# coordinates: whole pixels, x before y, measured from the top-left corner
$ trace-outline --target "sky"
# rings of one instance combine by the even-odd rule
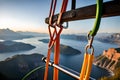
[[[0,29],[4,29],[8,28],[15,31],[29,31],[33,32],[48,33],[48,31],[47,26],[48,26],[45,22],[45,18],[48,17],[49,11],[51,0],[0,0]],[[89,32],[92,28],[94,24],[94,20],[96,19],[89,19],[85,20],[82,20],[69,22],[69,25],[68,29],[64,29],[63,33],[67,33],[71,34],[76,33],[84,33]],[[103,32],[107,33],[114,32],[119,32],[120,34],[120,16],[115,16],[117,17],[102,18],[99,32]],[[96,0],[75,0],[77,1],[76,8],[83,7],[88,5],[95,4],[96,2]],[[56,12],[57,14],[60,10],[61,5],[62,1],[63,0],[58,0],[57,5]],[[70,10],[71,2],[71,0],[69,0],[69,1],[68,5],[67,10]],[[105,2],[111,0],[104,0]]]

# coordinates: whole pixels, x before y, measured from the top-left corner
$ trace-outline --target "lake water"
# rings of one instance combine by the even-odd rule
[[[83,60],[84,54],[84,49],[87,43],[88,42],[78,41],[63,39],[61,39],[61,44],[67,45],[72,47],[76,49],[81,51],[83,53],[76,55],[70,55],[68,56],[64,55],[60,55],[60,64],[70,68],[78,72],[80,72]],[[13,52],[9,53],[1,53],[0,56],[0,61],[4,60],[9,57],[12,57],[13,55],[22,54],[28,54],[37,53],[42,54],[46,56],[47,52],[47,44],[39,41],[37,40],[44,39],[48,39],[48,37],[34,37],[36,38],[31,38],[20,40],[14,40],[17,42],[22,42],[30,44],[34,46],[36,46],[36,48],[28,51]],[[95,56],[96,56],[100,55],[103,51],[104,50],[112,47],[115,48],[119,46],[115,44],[110,44],[104,43],[94,40],[93,47],[94,45],[95,51]],[[109,74],[109,72],[105,70],[100,68],[93,65],[92,69],[91,76],[92,77],[96,79],[100,78],[102,76],[108,76]],[[60,80],[68,80],[69,77],[69,80],[77,80],[75,79],[70,77],[65,74],[64,75],[61,71],[60,74]]]

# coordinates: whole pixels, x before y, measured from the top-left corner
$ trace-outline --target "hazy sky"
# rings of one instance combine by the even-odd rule
[[[0,29],[7,28],[9,28],[15,31],[25,31],[42,32],[47,32],[47,25],[44,21],[47,16],[48,16],[50,4],[51,0],[0,0]],[[69,28],[64,30],[63,32],[66,33],[81,33],[88,32],[92,27],[94,23],[94,19],[89,19],[87,20],[83,20],[71,22],[69,22]],[[116,16],[116,17],[103,18],[101,22],[100,31],[98,32],[120,32],[120,16]],[[77,2],[77,7],[82,7],[88,5],[95,4],[96,0],[76,0]],[[62,1],[63,0],[58,0],[56,13],[58,13],[60,9]],[[67,10],[70,10],[71,0],[69,0],[69,4]],[[103,0],[106,1],[111,1],[109,0]]]

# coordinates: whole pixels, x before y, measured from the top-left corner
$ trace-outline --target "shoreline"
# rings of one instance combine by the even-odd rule
[[[100,66],[99,66],[95,63],[92,64],[98,67],[104,69],[108,71],[110,75],[108,77],[114,76],[115,75],[113,71],[104,67]]]
[[[109,73],[111,75],[107,77],[110,77],[115,75],[113,71],[112,70],[106,69]]]

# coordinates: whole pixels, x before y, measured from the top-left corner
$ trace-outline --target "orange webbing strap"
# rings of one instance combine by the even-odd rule
[[[90,75],[92,67],[92,63],[94,58],[94,55],[92,54],[85,53],[84,58],[84,59],[81,72],[80,75],[80,79],[78,80],[89,80]]]
[[[52,0],[50,9],[49,18],[49,25],[53,24],[52,23],[52,20],[56,7],[57,0]]]
[[[59,64],[59,60],[60,50],[60,34],[58,34],[57,37],[55,44],[54,52],[55,50],[54,55],[54,64],[58,65]],[[57,23],[59,26],[61,30],[62,28],[60,27],[63,27],[59,25],[61,21],[61,18],[64,11],[65,13],[67,6],[68,0],[63,0],[62,5],[62,7],[60,13],[58,17]],[[59,73],[59,70],[55,68],[54,67],[53,80],[58,80],[59,76],[58,78]]]
[[[47,80],[48,76],[48,71],[49,67],[48,69],[49,65],[50,57],[51,49],[48,49],[47,59],[46,64],[44,76],[44,80]]]
[[[49,47],[47,57],[46,65],[44,77],[44,80],[47,80],[48,76],[48,72],[49,64],[50,59],[51,49],[57,39],[56,27],[54,30],[53,34],[51,33],[51,29],[49,27],[49,32],[51,35],[50,40],[48,46]],[[60,34],[62,30],[61,30],[57,33]],[[55,34],[56,34],[56,38],[54,39]]]
[[[49,24],[48,28],[50,37],[50,39],[48,47],[49,48],[48,51],[47,56],[46,60],[47,58],[46,65],[44,76],[44,80],[47,80],[48,76],[48,72],[49,68],[48,69],[49,65],[50,57],[51,52],[51,48],[54,43],[53,44],[53,39],[56,31],[54,30],[53,34],[51,33],[51,29],[50,29],[52,21],[52,17],[54,14],[57,0],[52,0],[50,10],[49,16],[50,20],[49,18]],[[53,7],[53,5],[54,5],[54,6]]]
[[[60,28],[58,32],[57,33],[56,28],[55,26],[53,34],[51,34],[50,40],[48,46],[49,44],[48,48],[49,46],[47,57],[46,65],[44,77],[44,80],[47,80],[48,74],[48,70],[50,58],[51,49],[54,44],[54,43],[59,43],[60,45],[59,41],[60,33],[62,32],[63,28]],[[49,33],[51,33],[51,29],[49,27]],[[57,49],[59,46],[55,49],[57,50]],[[55,34],[56,36],[54,39]],[[57,42],[57,41],[58,41],[59,42]],[[56,46],[57,46],[57,45],[56,44]],[[58,51],[57,52],[58,54]],[[54,54],[55,54],[55,53],[54,52]]]
[[[60,24],[61,19],[62,15],[66,10],[68,2],[68,0],[63,0],[61,9],[57,22],[57,24]]]
[[[89,80],[90,75],[92,67],[93,59],[94,59],[94,55],[89,54],[88,61],[88,66],[86,71],[85,80]]]
[[[54,52],[54,64],[58,64],[57,65],[59,64],[59,60],[60,48],[60,35],[58,35],[55,43]],[[54,68],[53,79],[54,80],[58,80],[58,76],[59,72],[58,69]]]
[[[88,54],[84,54],[84,58],[82,67],[80,75],[80,79],[78,80],[83,80],[83,79],[85,75],[86,68],[88,61],[87,63],[88,59]]]
[[[54,64],[58,64],[57,65],[59,64],[59,60],[60,48],[60,33],[62,32],[63,28],[60,28],[60,29],[56,36],[56,40],[54,40],[55,44],[54,49]],[[58,69],[54,68],[53,79],[54,80],[58,80]]]
[[[49,47],[47,57],[46,67],[44,76],[44,80],[47,80],[48,74],[48,70],[50,58],[51,49],[55,42],[55,45],[54,50],[55,48],[54,57],[54,64],[58,64],[59,63],[59,59],[60,47],[60,33],[62,32],[63,28],[63,26],[61,25],[59,25],[61,20],[62,14],[66,9],[67,4],[68,0],[63,0],[63,2],[62,6],[58,20],[59,23],[54,25],[53,25],[52,21],[52,17],[53,17],[55,11],[56,5],[57,0],[52,0],[51,5],[49,17],[49,24],[48,28],[50,37],[50,39],[48,47]],[[54,73],[53,78],[54,80],[58,80],[58,71],[55,67],[54,69]],[[53,33],[51,32],[51,28],[49,27],[53,27],[54,29]],[[60,29],[57,31],[57,25]]]

